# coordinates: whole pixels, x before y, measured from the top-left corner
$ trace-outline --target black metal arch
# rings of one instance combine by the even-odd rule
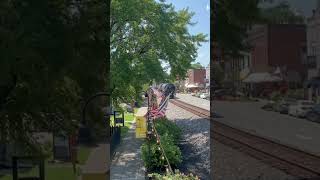
[[[110,97],[111,95],[110,93],[104,92],[99,92],[95,94],[90,97],[86,100],[84,105],[82,109],[82,123],[85,123],[86,121],[85,117],[86,113],[86,109],[88,104],[97,97],[103,96]]]

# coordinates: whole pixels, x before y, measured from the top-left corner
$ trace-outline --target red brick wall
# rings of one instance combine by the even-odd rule
[[[286,65],[288,69],[303,72],[305,68],[302,63],[302,49],[306,44],[306,27],[303,25],[273,25],[269,27],[269,66],[282,66]]]
[[[281,66],[287,66],[288,70],[296,70],[300,72],[304,72],[306,68],[302,64],[301,55],[302,57],[301,51],[302,47],[306,44],[306,27],[303,25],[263,25],[253,29],[249,33],[249,42],[252,47],[251,51],[252,59],[252,70],[255,72],[264,72],[270,70],[270,67]]]
[[[203,84],[206,82],[204,81],[206,74],[206,70],[204,69],[190,69],[188,72],[189,83],[193,84],[197,83],[199,84]]]
[[[252,48],[251,50],[252,66],[252,70],[255,72],[262,72],[266,70],[268,62],[268,30],[267,26],[263,25],[256,27],[249,33],[249,42]]]
[[[203,84],[205,83],[204,79],[205,79],[206,72],[205,69],[195,69],[194,72],[194,82],[196,83]]]

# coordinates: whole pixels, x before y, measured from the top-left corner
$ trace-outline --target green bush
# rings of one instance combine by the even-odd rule
[[[167,157],[169,161],[171,166],[176,166],[180,163],[182,162],[182,155],[180,149],[177,145],[177,143],[181,135],[181,131],[179,127],[172,122],[166,119],[166,118],[163,118],[155,120],[155,126],[160,137],[161,144]],[[160,145],[157,144],[156,139],[154,136],[151,140],[144,143],[141,148],[142,154],[142,158],[144,161],[145,165],[148,169],[152,169],[163,170],[165,164],[166,166],[167,164],[166,160],[161,158],[162,157],[162,153],[159,149]],[[149,152],[149,148],[150,146],[150,150]]]
[[[147,142],[143,144],[141,148],[142,152],[142,159],[144,160],[145,166],[149,169],[155,169],[162,170],[165,165],[167,165],[166,159],[162,159],[162,151],[158,149],[160,147],[157,143],[155,138],[154,138],[149,142]],[[173,136],[168,134],[165,134],[161,136],[160,140],[165,153],[169,161],[171,166],[176,166],[180,163],[182,162],[182,156],[181,152],[179,148],[174,142]],[[150,146],[150,155],[149,152],[149,144]]]
[[[176,171],[174,172],[176,173],[168,173],[164,175],[159,174],[155,173],[149,175],[149,177],[152,177],[152,179],[157,180],[199,180],[199,178],[198,177],[193,175],[193,174],[186,175],[182,173],[181,174],[178,170]]]
[[[288,98],[303,99],[304,97],[304,90],[302,89],[294,89],[296,90],[292,89],[294,90],[288,90],[287,94],[286,95],[287,99]]]
[[[166,118],[160,118],[155,120],[155,126],[160,136],[161,136],[167,133],[168,134],[172,135],[173,137],[174,142],[177,143],[177,142],[180,138],[181,134],[181,130],[176,124],[171,121],[170,121]]]
[[[271,100],[276,102],[280,100],[283,96],[280,92],[276,91],[274,93],[273,91],[271,95],[270,96]]]

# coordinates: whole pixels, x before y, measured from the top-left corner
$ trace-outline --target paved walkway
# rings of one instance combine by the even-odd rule
[[[145,170],[142,158],[141,157],[141,150],[140,148],[143,142],[143,139],[139,139],[135,138],[135,130],[136,126],[135,121],[132,126],[129,130],[128,133],[124,139],[123,137],[121,144],[117,147],[115,156],[114,157],[112,161],[111,168],[111,174],[110,176],[112,180],[144,180],[145,178]]]
[[[91,151],[87,161],[86,161],[85,165],[77,166],[81,168],[81,176],[78,177],[79,180],[89,180],[93,179],[98,180],[102,180],[107,178],[109,169],[108,163],[110,156],[107,155],[110,154],[110,145],[105,143],[101,143],[103,144],[100,144]]]

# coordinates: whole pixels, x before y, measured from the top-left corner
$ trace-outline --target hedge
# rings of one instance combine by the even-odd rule
[[[155,122],[155,126],[158,133],[159,134],[161,143],[165,153],[169,161],[171,166],[176,166],[182,162],[182,155],[180,149],[177,145],[181,135],[181,129],[174,123],[165,118],[160,118],[162,119],[156,119]],[[143,144],[141,148],[142,154],[142,158],[144,161],[146,169],[147,168],[150,170],[155,170],[160,171],[164,170],[164,165],[168,165],[167,164],[166,160],[161,158],[162,156],[161,150],[159,150],[159,146],[156,141],[156,137],[153,137],[149,142],[147,141]],[[149,151],[149,144],[150,146],[150,154]]]

